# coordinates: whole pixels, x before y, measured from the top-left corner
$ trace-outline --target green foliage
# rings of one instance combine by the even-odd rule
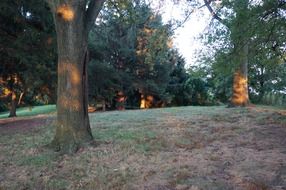
[[[171,105],[180,106],[185,106],[189,104],[188,94],[185,91],[185,82],[187,81],[188,77],[185,67],[185,61],[182,57],[177,55],[177,52],[174,52],[173,60],[174,62],[174,67],[170,75],[170,80],[167,89],[167,94],[168,92],[171,96]]]
[[[125,75],[116,71],[109,63],[102,62],[94,60],[89,63],[89,95],[91,98],[90,102],[92,103],[93,101],[98,100],[105,100],[109,102],[111,102],[116,92],[121,90],[123,85],[122,82],[125,81],[126,83],[130,82],[122,79]]]
[[[228,101],[232,90],[232,75],[238,67],[242,54],[240,53],[244,45],[248,44],[249,48],[248,57],[249,67],[248,80],[250,96],[251,101],[255,103],[260,103],[265,93],[277,93],[285,91],[285,57],[285,36],[286,27],[285,12],[286,6],[284,1],[276,1],[266,0],[259,2],[244,0],[233,1],[225,0],[216,11],[222,22],[216,20],[212,23],[208,32],[203,36],[206,46],[205,52],[203,51],[200,59],[201,67],[204,68],[207,64],[210,78],[208,80],[210,86],[211,92],[217,100],[224,102]]]
[[[106,4],[106,8],[103,9],[101,21],[92,31],[89,37],[89,45],[91,52],[92,64],[90,64],[90,88],[91,96],[97,101],[104,99],[112,107],[119,104],[122,106],[126,103],[122,102],[113,103],[114,98],[118,93],[122,93],[126,98],[127,107],[134,108],[139,108],[141,95],[144,96],[151,95],[158,101],[166,102],[169,98],[166,92],[167,85],[169,81],[169,75],[172,69],[170,40],[171,34],[169,30],[169,26],[163,24],[160,16],[152,12],[150,6],[140,1],[133,2],[131,1],[123,1],[119,3],[114,2]],[[113,73],[112,77],[108,73]]]
[[[53,20],[46,3],[42,0],[28,0],[14,2],[6,0],[1,1],[0,10],[0,33],[1,37],[0,42],[0,60],[1,58],[0,72],[1,88],[16,92],[19,99],[20,93],[27,95],[24,99],[25,103],[28,104],[35,102],[35,96],[38,100],[46,96],[47,96],[50,103],[55,101],[55,84],[56,78],[55,55],[55,44]],[[10,100],[6,98],[1,105],[1,107],[5,107]]]
[[[271,93],[267,92],[269,93],[265,93],[262,98],[261,97],[260,103],[262,103],[266,105],[273,105],[283,107],[285,108],[286,106],[286,95],[282,93]]]
[[[165,105],[190,105],[196,95],[189,95],[196,90],[203,90],[199,87],[202,81],[192,81],[184,68],[184,61],[177,51],[173,49],[171,37],[172,35],[171,26],[162,23],[161,16],[153,11],[145,1],[133,1],[127,0],[119,1],[111,0],[106,2],[99,19],[89,36],[90,62],[88,71],[89,75],[89,99],[91,104],[105,104],[109,108],[123,107],[134,108],[139,108],[141,97],[152,96],[153,100],[151,107],[157,107]],[[1,75],[0,91],[4,94],[5,89],[16,92],[18,99],[23,92],[22,104],[29,105],[41,105],[55,102],[56,98],[56,46],[56,42],[52,16],[48,7],[43,0],[21,1],[13,2],[5,0],[0,5],[1,10],[0,17],[1,25],[0,33],[4,35],[0,40],[0,55],[2,63],[0,67]],[[1,98],[0,111],[7,110],[11,100],[10,93]],[[123,94],[125,101],[117,102],[119,92]]]
[[[194,105],[208,105],[213,104],[213,102],[209,89],[210,86],[207,80],[207,75],[206,68],[203,69],[199,67],[190,67],[187,72],[184,67],[185,61],[180,57],[178,57],[179,60],[176,65],[171,74],[171,78],[170,82],[168,86],[168,92],[172,97],[171,105],[181,106]]]
[[[192,78],[190,77],[186,82],[184,87],[185,87],[186,94],[187,92],[189,96],[189,100],[191,104],[192,105],[204,105],[207,103],[208,95],[207,83],[201,79],[199,78]]]

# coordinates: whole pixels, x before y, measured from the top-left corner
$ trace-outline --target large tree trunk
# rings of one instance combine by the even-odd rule
[[[56,133],[52,144],[58,151],[65,152],[74,152],[83,144],[91,141],[93,138],[90,127],[88,113],[88,103],[87,80],[87,64],[88,60],[87,47],[87,38],[88,34],[85,22],[85,7],[79,3],[74,3],[75,5],[62,4],[56,5],[56,11],[54,11],[54,16],[57,35],[58,51],[58,78],[57,101],[57,120]]]
[[[17,103],[17,98],[16,94],[12,89],[11,96],[11,101],[10,110],[9,117],[16,117],[16,113]]]
[[[248,87],[248,44],[245,44],[241,49],[238,58],[240,66],[234,74],[233,85],[233,92],[230,104],[232,105],[230,106],[245,106],[249,105],[250,101],[249,102]]]

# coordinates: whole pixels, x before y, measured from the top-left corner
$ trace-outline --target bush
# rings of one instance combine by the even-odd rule
[[[266,93],[262,98],[261,103],[263,104],[270,105],[281,106],[286,107],[286,94],[282,93],[277,93],[269,92],[271,93]]]

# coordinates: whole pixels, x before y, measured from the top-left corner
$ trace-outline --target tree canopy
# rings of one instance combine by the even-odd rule
[[[0,5],[0,32],[1,36],[0,41],[0,54],[1,62],[0,69],[1,73],[0,77],[1,83],[0,85],[2,93],[1,98],[5,101],[1,106],[2,110],[7,108],[9,101],[10,107],[12,103],[11,99],[13,95],[15,100],[20,98],[20,94],[24,94],[23,98],[26,105],[47,102],[51,103],[55,102],[56,70],[55,57],[56,59],[55,48],[55,34],[53,24],[52,17],[46,4],[41,1],[19,1],[15,2],[3,0]]]
[[[163,23],[160,13],[152,10],[149,3],[142,1],[119,1],[111,0],[106,2],[95,25],[91,29],[88,42],[90,62],[89,66],[89,93],[90,105],[102,104],[109,109],[150,107],[178,105],[208,105],[217,102],[228,102],[232,94],[233,74],[239,66],[242,44],[248,43],[248,88],[251,102],[257,103],[265,101],[273,94],[284,94],[285,88],[285,2],[265,0],[260,2],[242,0],[238,1],[191,1],[185,16],[191,15],[193,10],[208,9],[213,15],[213,19],[207,31],[202,37],[206,47],[199,52],[198,66],[187,69],[185,61],[172,44],[173,29],[183,24],[184,20],[174,25]],[[1,4],[1,43],[0,55],[2,63],[0,67],[1,73],[1,111],[5,110],[13,104],[30,105],[56,102],[56,90],[56,38],[53,17],[47,4],[43,1],[25,1],[13,2],[4,0]],[[199,89],[205,98],[201,101],[195,100]],[[151,100],[147,106],[143,104]],[[118,102],[121,96],[122,102]],[[196,82],[197,78],[200,82]]]
[[[258,103],[262,101],[262,97],[269,93],[280,94],[286,91],[281,89],[279,84],[284,83],[285,60],[285,2],[281,1],[266,1],[257,2],[242,0],[240,1],[224,1],[215,9],[213,3],[208,5],[215,15],[213,21],[210,26],[208,31],[203,38],[206,44],[206,48],[205,52],[212,52],[207,54],[203,52],[199,62],[208,66],[212,75],[209,80],[213,81],[215,96],[225,102],[231,93],[232,78],[230,73],[233,73],[238,66],[237,58],[239,59],[243,56],[241,53],[243,49],[243,45],[247,44],[248,48],[247,54],[248,70],[248,89],[250,93],[250,98],[254,103]],[[274,68],[279,68],[280,72],[276,73]],[[221,86],[228,86],[227,89],[219,88]],[[278,77],[278,73],[282,74]]]

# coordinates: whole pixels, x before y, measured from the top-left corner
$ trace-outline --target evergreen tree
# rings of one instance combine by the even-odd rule
[[[142,103],[142,108],[157,106],[161,105],[167,98],[165,91],[168,83],[171,66],[169,59],[169,52],[171,48],[170,43],[170,38],[171,34],[167,25],[163,25],[160,16],[153,13],[150,7],[143,2],[139,1],[135,2],[129,1],[123,1],[123,3],[107,3],[101,18],[101,24],[94,28],[90,36],[90,43],[91,55],[97,65],[101,62],[107,64],[109,68],[114,69],[117,80],[113,80],[112,77],[101,75],[115,87],[112,93],[121,94],[125,97],[126,102],[119,104],[125,104],[130,108],[139,108],[141,102],[150,102],[146,104]],[[91,89],[99,83],[94,80],[90,82]],[[100,42],[95,43],[94,40],[100,38]]]
[[[9,96],[10,101],[10,117],[16,116],[16,107],[24,98],[26,103],[33,102],[36,96],[42,95],[42,98],[45,94],[51,102],[54,100],[55,76],[55,66],[54,62],[55,58],[54,45],[53,41],[54,37],[54,29],[51,15],[49,12],[48,8],[43,1],[29,0],[13,2],[5,0],[0,3],[0,32],[1,36],[0,41],[0,54],[1,62],[0,69],[1,73],[0,77],[2,81],[1,87],[4,94],[2,98]]]

